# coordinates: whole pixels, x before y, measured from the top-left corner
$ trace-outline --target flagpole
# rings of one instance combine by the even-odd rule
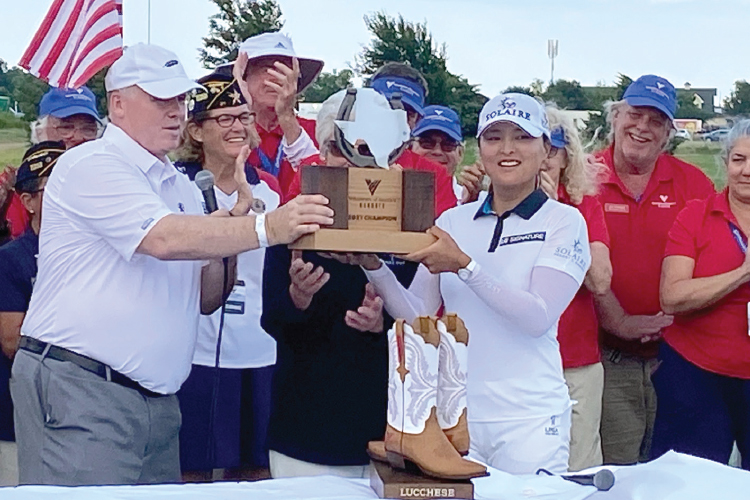
[[[148,0],[148,33],[147,37],[148,43],[149,45],[151,41],[151,0]]]

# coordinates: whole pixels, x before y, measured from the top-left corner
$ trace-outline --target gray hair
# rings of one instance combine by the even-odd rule
[[[346,94],[346,89],[335,93],[323,102],[317,114],[316,121],[316,140],[320,149],[320,155],[324,157],[327,155],[329,143],[334,140],[335,121],[339,110]]]
[[[743,119],[733,126],[723,142],[722,157],[726,165],[729,155],[739,139],[750,137],[750,119]]]
[[[624,99],[619,101],[606,101],[603,106],[606,120],[609,130],[607,136],[607,141],[610,145],[614,143],[614,130],[613,121],[615,117],[623,107],[630,106]],[[670,127],[667,139],[662,147],[663,152],[669,150],[669,144],[675,133],[675,129],[673,125],[673,121],[668,118],[668,122]]]
[[[30,137],[30,141],[32,145],[38,144],[44,140],[41,136],[43,130],[49,126],[49,115],[38,116],[38,118],[30,124],[30,129],[31,133]]]

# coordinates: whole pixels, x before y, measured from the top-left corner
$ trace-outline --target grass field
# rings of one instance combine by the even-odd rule
[[[0,172],[4,169],[6,165],[19,166],[24,152],[28,146],[28,135],[26,131],[22,129],[0,129]]]
[[[702,169],[708,177],[712,179],[718,190],[724,189],[726,183],[725,168],[721,156],[721,146],[718,144],[699,141],[690,141],[682,143],[676,150],[675,156]],[[467,165],[473,164],[477,159],[478,153],[476,139],[471,138],[466,141],[466,147],[464,157],[462,164]]]

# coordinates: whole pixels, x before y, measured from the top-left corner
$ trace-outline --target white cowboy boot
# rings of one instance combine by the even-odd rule
[[[437,397],[437,417],[441,428],[458,452],[463,456],[467,455],[469,451],[470,440],[467,419],[467,397],[468,331],[462,321],[456,314],[452,313],[444,316],[442,320],[437,320],[437,328],[440,333],[438,390]]]
[[[425,474],[439,478],[463,480],[486,475],[486,467],[462,458],[439,427],[437,416],[438,349],[440,338],[433,318],[422,317],[415,320],[414,329],[399,319],[389,333],[389,399],[384,447],[387,460],[393,467],[404,469],[409,462],[414,464]],[[378,442],[372,442],[368,448],[371,453],[380,451]]]

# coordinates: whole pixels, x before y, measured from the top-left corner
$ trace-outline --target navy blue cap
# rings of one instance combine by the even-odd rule
[[[436,105],[431,105],[424,108],[424,115],[415,128],[412,135],[416,137],[426,132],[434,130],[443,132],[453,139],[459,142],[463,141],[460,118],[456,112],[448,107]]]
[[[565,136],[565,133],[562,127],[558,127],[551,130],[550,141],[552,147],[559,148],[564,148],[568,143],[568,142]]]
[[[645,75],[632,82],[623,95],[623,99],[630,105],[635,107],[640,106],[646,106],[653,107],[663,112],[673,121],[677,105],[676,91],[673,85],[667,80],[661,77],[654,75]]]
[[[85,86],[78,89],[64,89],[52,87],[42,98],[39,105],[39,116],[51,115],[60,118],[66,118],[78,114],[83,114],[91,116],[100,122],[100,118],[96,106],[96,99],[93,93]]]
[[[402,102],[410,107],[420,115],[424,117],[425,91],[421,85],[411,80],[405,78],[393,76],[381,76],[372,79],[370,86],[389,100],[394,93],[400,92],[402,96]]]
[[[66,151],[65,144],[61,141],[44,141],[30,147],[25,153],[21,164],[17,172],[15,188],[17,191],[24,192],[29,182],[30,181],[49,176],[59,157]]]

